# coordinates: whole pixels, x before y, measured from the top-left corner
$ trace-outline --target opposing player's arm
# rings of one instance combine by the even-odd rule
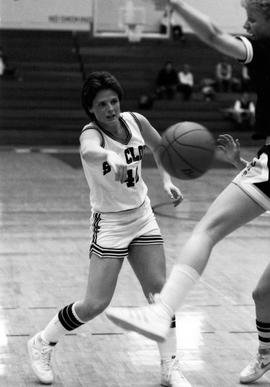
[[[165,191],[167,192],[173,201],[174,206],[180,204],[183,199],[183,196],[179,188],[175,186],[172,182],[171,177],[164,169],[160,161],[159,153],[161,141],[161,137],[157,131],[143,115],[136,113],[136,118],[140,121],[141,127],[141,133],[144,139],[146,146],[151,150],[159,171],[162,178]]]
[[[202,41],[224,54],[239,60],[246,61],[247,55],[246,48],[243,41],[221,30],[214,24],[208,16],[191,6],[184,1],[180,0],[171,0],[170,3],[174,8],[185,20]]]

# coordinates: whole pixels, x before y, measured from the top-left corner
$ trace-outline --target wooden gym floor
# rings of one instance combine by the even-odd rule
[[[0,154],[0,206],[1,232],[0,247],[0,387],[25,387],[38,385],[28,363],[26,343],[30,336],[42,329],[58,309],[82,296],[85,288],[88,268],[88,224],[89,212],[88,191],[77,152],[52,153],[35,151],[1,149]],[[201,280],[189,296],[185,305],[177,315],[178,350],[183,372],[194,387],[229,387],[238,386],[238,373],[256,353],[257,339],[254,320],[254,308],[251,292],[269,260],[269,236],[270,216],[266,214],[228,237],[215,248],[209,264]],[[54,353],[53,360],[56,378],[54,387],[159,387],[160,374],[158,350],[155,343],[133,333],[127,333],[116,327],[103,314],[91,322],[61,340]],[[202,177],[193,181],[177,181],[185,196],[184,202],[176,209],[169,205],[166,195],[162,190],[157,170],[152,168],[150,158],[145,164],[144,175],[164,238],[169,272],[181,246],[210,203],[237,172],[221,163]],[[129,266],[124,264],[112,305],[143,305],[145,301],[137,281]],[[257,383],[258,386],[270,386],[270,374]],[[254,154],[254,148],[245,148],[242,153],[249,158]]]

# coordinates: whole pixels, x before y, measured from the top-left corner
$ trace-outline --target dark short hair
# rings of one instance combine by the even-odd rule
[[[117,94],[120,102],[123,96],[123,91],[121,86],[117,79],[110,73],[105,71],[97,71],[90,73],[83,85],[81,97],[82,106],[88,116],[93,120],[96,117],[89,111],[92,107],[93,101],[99,91],[108,89],[112,90]]]
[[[241,0],[242,5],[245,9],[248,5],[251,5],[257,8],[258,11],[264,16],[265,20],[269,20],[270,18],[270,0]]]

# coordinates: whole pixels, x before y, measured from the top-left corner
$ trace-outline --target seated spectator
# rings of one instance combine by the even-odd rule
[[[16,67],[13,67],[9,65],[7,56],[4,54],[3,49],[4,48],[0,47],[0,78],[5,79],[19,79],[20,81],[20,78],[18,78],[17,69]]]
[[[228,109],[226,109],[226,111],[229,115],[229,117],[233,119],[235,121],[237,129],[248,129],[252,128],[255,122],[255,105],[252,99],[248,93],[244,92],[235,102],[233,107]]]
[[[201,90],[201,92],[205,101],[208,102],[209,102],[215,99],[215,82],[213,79],[209,78],[203,78],[200,84]]]
[[[241,88],[242,92],[250,92],[252,90],[251,81],[248,68],[246,65],[243,65],[241,71]]]
[[[223,61],[218,63],[216,66],[216,74],[215,72],[216,80],[216,88],[218,92],[227,92],[231,90],[232,74],[232,67],[230,63],[226,62],[225,58]]]
[[[194,86],[194,78],[192,73],[190,70],[190,66],[186,63],[183,67],[183,71],[179,71],[178,74],[178,78],[179,82],[178,89],[183,95],[184,100],[188,101],[191,98]]]
[[[157,98],[161,99],[166,97],[169,99],[173,99],[175,94],[178,83],[178,78],[177,73],[173,66],[171,61],[167,61],[169,62],[166,62],[163,68],[159,71],[156,82],[156,94]]]

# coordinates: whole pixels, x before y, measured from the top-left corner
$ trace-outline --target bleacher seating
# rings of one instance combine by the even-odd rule
[[[44,144],[69,145],[76,141],[82,126],[86,121],[80,106],[80,91],[82,83],[82,76],[79,62],[72,33],[66,32],[28,31],[2,30],[0,37],[0,42],[11,63],[18,68],[21,80],[0,80],[1,91],[0,96],[0,118],[1,128],[0,135],[2,144],[33,144],[37,143]]]
[[[11,63],[18,67],[22,81],[0,80],[0,121],[1,125],[0,136],[1,144],[68,145],[77,145],[80,131],[87,119],[80,105],[80,93],[84,76],[95,70],[106,70],[112,72],[120,81],[125,91],[125,97],[121,109],[136,111],[146,115],[154,126],[161,132],[170,125],[178,121],[188,120],[200,122],[206,126],[215,134],[233,129],[232,123],[225,120],[221,109],[230,106],[235,98],[233,94],[218,94],[214,102],[205,102],[197,89],[191,102],[184,102],[179,95],[172,101],[163,100],[155,101],[153,109],[145,111],[138,108],[138,99],[141,94],[152,92],[158,71],[167,60],[171,60],[176,68],[181,68],[184,63],[190,64],[197,83],[203,78],[213,77],[215,66],[222,56],[201,42],[193,34],[187,35],[185,43],[163,40],[144,40],[136,44],[129,44],[127,40],[119,38],[115,39],[91,38],[88,33],[80,33],[62,32],[1,30],[0,42]],[[232,60],[235,75],[239,74],[241,66]],[[246,136],[251,137],[249,132]]]

